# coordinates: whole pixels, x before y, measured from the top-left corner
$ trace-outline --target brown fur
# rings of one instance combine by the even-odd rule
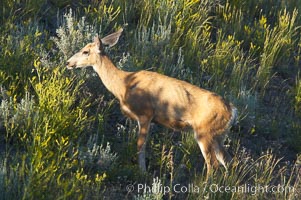
[[[87,45],[79,52],[69,59],[67,65],[68,68],[93,66],[106,88],[119,100],[121,109],[124,114],[138,122],[139,128],[139,132],[137,144],[139,157],[139,164],[142,170],[146,170],[145,161],[145,143],[151,121],[155,121],[172,129],[185,129],[189,128],[194,130],[196,139],[201,149],[207,165],[207,175],[212,167],[218,167],[220,161],[226,167],[231,158],[224,148],[223,143],[224,134],[227,132],[236,115],[236,109],[231,105],[225,102],[223,98],[212,92],[203,89],[186,82],[157,73],[148,71],[130,72],[119,70],[103,52],[102,44],[105,43],[112,46],[116,43],[122,31],[120,31],[105,37],[105,40],[100,40],[96,37],[94,42]]]

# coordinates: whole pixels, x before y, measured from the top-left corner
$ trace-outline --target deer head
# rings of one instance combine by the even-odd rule
[[[121,28],[116,32],[109,35],[101,39],[97,36],[94,37],[94,41],[93,42],[88,44],[77,53],[72,56],[67,62],[67,68],[70,69],[77,68],[81,68],[95,65],[97,60],[99,60],[99,56],[100,58],[104,53],[103,45],[106,45],[110,47],[114,46],[118,41],[123,29]]]

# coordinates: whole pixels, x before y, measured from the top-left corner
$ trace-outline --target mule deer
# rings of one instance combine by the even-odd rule
[[[231,104],[226,103],[223,98],[214,93],[198,87],[184,81],[179,80],[154,72],[146,71],[128,72],[118,69],[104,52],[103,45],[107,45],[112,46],[116,44],[123,30],[120,30],[101,39],[95,37],[94,42],[87,45],[67,61],[67,69],[80,68],[90,66],[96,71],[106,88],[119,100],[121,109],[124,114],[138,122],[139,130],[137,145],[138,149],[138,160],[140,168],[144,171],[146,170],[145,155],[145,147],[146,137],[149,131],[151,121],[157,122],[172,129],[179,129],[188,128],[193,129],[195,138],[201,150],[207,166],[207,178],[212,167],[217,168],[220,162],[225,168],[232,159],[223,146],[224,133],[228,132],[231,126],[235,122],[237,115],[237,109]]]

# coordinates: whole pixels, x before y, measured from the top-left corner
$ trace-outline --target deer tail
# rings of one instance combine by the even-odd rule
[[[231,117],[227,125],[228,128],[231,128],[231,126],[235,126],[238,122],[238,112],[237,108],[233,105],[232,104],[230,105],[231,111]]]

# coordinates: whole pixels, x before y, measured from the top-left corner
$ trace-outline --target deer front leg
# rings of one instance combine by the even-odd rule
[[[137,145],[138,155],[138,162],[140,169],[144,172],[146,171],[145,154],[145,148],[146,144],[147,134],[149,130],[150,124],[150,120],[145,117],[140,117],[138,121],[139,130],[138,137]]]

